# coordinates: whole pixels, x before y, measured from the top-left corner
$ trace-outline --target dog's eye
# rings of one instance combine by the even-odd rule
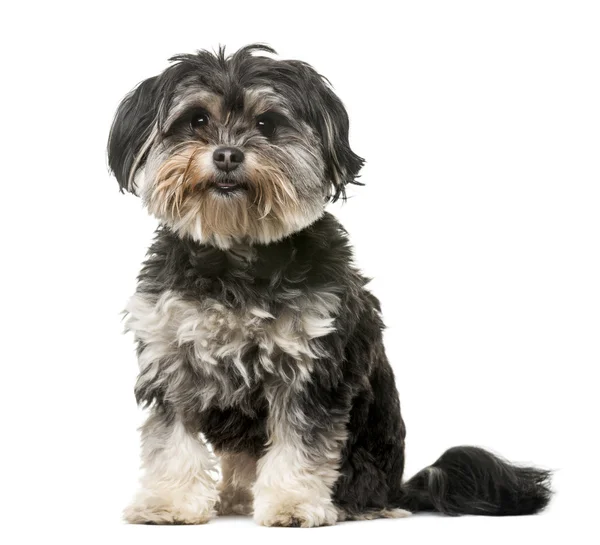
[[[264,136],[268,138],[272,137],[277,129],[278,123],[276,116],[269,114],[264,114],[257,118],[256,126],[260,133]]]
[[[197,129],[205,126],[208,124],[209,118],[208,114],[205,111],[195,112],[190,121],[190,125],[192,129]]]

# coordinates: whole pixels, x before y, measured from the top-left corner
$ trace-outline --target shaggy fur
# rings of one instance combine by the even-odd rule
[[[254,514],[255,521],[266,526],[322,526],[341,520],[405,516],[409,511],[432,510],[447,514],[513,515],[534,513],[544,508],[550,498],[548,471],[515,466],[479,448],[455,447],[407,482],[403,481],[405,430],[392,370],[384,352],[379,301],[365,288],[367,280],[354,266],[347,234],[334,217],[324,211],[326,201],[345,197],[345,185],[355,182],[363,161],[349,148],[347,112],[326,81],[305,63],[272,59],[266,46],[249,46],[228,57],[222,52],[178,56],[162,74],[141,83],[119,106],[109,138],[109,163],[122,189],[136,193],[160,224],[139,277],[138,289],[127,305],[127,326],[136,336],[140,372],[135,389],[137,400],[151,411],[143,430],[143,486],[124,516],[131,523],[204,523],[217,513]],[[208,444],[221,461],[222,481],[216,483],[215,459]]]

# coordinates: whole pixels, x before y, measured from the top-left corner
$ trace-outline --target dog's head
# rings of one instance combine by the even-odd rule
[[[354,183],[364,161],[350,149],[348,138],[348,116],[342,104],[324,79],[305,62],[278,60],[259,53],[275,53],[270,47],[252,44],[227,57],[222,48],[216,55],[206,51],[173,57],[174,63],[158,76],[145,80],[123,100],[115,116],[108,143],[109,164],[121,187],[140,196],[151,213],[181,236],[227,248],[234,242],[265,243],[278,240],[309,225],[321,216],[327,201],[345,197],[345,184]]]

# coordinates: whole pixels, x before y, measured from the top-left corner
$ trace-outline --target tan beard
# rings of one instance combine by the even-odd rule
[[[186,234],[199,241],[212,243],[220,247],[229,247],[232,243],[246,240],[264,243],[278,240],[316,220],[322,211],[304,210],[299,201],[296,190],[284,172],[266,156],[250,156],[244,166],[246,174],[244,187],[229,194],[221,194],[214,188],[214,173],[209,159],[212,154],[212,148],[194,143],[184,143],[160,165],[153,186],[148,193],[147,204],[150,212],[165,222],[179,234]]]

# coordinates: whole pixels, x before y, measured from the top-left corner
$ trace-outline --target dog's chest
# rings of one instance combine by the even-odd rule
[[[321,291],[300,295],[276,306],[265,303],[236,307],[212,298],[197,300],[184,297],[173,291],[166,291],[160,296],[138,293],[132,297],[127,307],[127,328],[133,332],[143,348],[139,354],[140,376],[148,375],[167,384],[182,380],[181,374],[190,369],[203,380],[203,387],[209,387],[219,396],[218,390],[238,390],[270,375],[277,375],[287,379],[305,377],[310,373],[313,359],[323,355],[323,346],[318,340],[333,331],[339,300],[333,293]]]

